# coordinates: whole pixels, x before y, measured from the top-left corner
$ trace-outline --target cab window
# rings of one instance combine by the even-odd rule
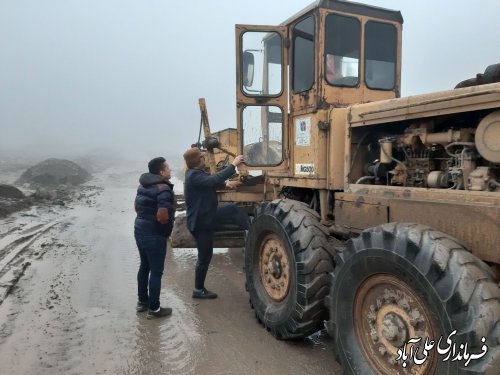
[[[282,69],[283,58],[282,53],[282,39],[279,33],[275,32],[248,31],[242,34],[242,47],[241,56],[242,65],[240,69],[242,76],[242,92],[247,96],[279,96],[283,90]],[[251,63],[247,62],[251,59]]]
[[[365,30],[365,79],[367,87],[374,89],[390,90],[394,88],[396,72],[397,40],[397,30],[393,25],[371,21],[366,23]]]
[[[241,114],[243,155],[244,155],[246,165],[251,166],[275,166],[281,163],[283,159],[283,110],[277,106],[260,106],[250,105],[243,108]]]
[[[293,93],[302,92],[311,89],[314,83],[314,49],[315,29],[314,18],[311,16],[296,24],[292,31],[293,45],[293,59],[292,64],[293,68],[292,83]]]
[[[353,87],[358,85],[359,81],[359,72],[361,29],[360,23],[356,18],[343,16],[335,14],[330,14],[326,17],[325,28],[325,55],[324,68],[326,81],[331,85]]]

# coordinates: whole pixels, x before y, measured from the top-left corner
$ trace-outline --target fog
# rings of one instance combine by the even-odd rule
[[[155,0],[0,0],[0,156],[73,157],[91,154],[119,155],[144,160],[157,155],[179,155],[197,139],[200,120],[198,98],[205,97],[212,131],[236,126],[234,24],[277,25],[310,4],[311,0],[230,0],[196,0],[181,2]],[[482,0],[471,1],[459,0],[425,1],[366,0],[367,4],[400,10],[405,20],[403,30],[402,95],[406,96],[453,88],[459,82],[483,71],[487,65],[500,62],[500,34],[497,30],[500,1]]]

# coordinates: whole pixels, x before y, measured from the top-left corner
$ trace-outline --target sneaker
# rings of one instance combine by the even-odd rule
[[[149,310],[147,316],[148,321],[150,319],[158,318],[170,316],[172,313],[172,309],[167,307],[167,308],[160,307],[157,311],[155,311]]]
[[[140,302],[141,301],[137,302],[136,309],[137,312],[144,312],[148,310],[148,303]]]
[[[205,299],[213,299],[217,298],[217,294],[213,292],[209,291],[205,288],[203,288],[200,290],[194,289],[192,293],[192,298]]]

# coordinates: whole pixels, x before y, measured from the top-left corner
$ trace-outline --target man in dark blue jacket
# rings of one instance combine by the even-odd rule
[[[198,298],[209,299],[216,298],[217,294],[207,290],[204,285],[205,280],[212,256],[213,252],[213,234],[218,203],[216,189],[224,186],[227,179],[235,173],[235,167],[243,162],[243,156],[238,154],[230,165],[213,176],[204,171],[205,163],[205,159],[203,154],[199,148],[194,147],[186,151],[183,155],[188,169],[185,174],[184,191],[186,205],[187,227],[197,241],[198,257],[195,273],[195,287],[192,294],[192,298]]]
[[[148,163],[149,173],[142,174],[139,180],[140,184],[135,200],[135,209],[137,214],[134,227],[134,234],[140,257],[140,265],[137,277],[138,287],[138,295],[137,312],[149,310],[147,315],[148,319],[167,316],[172,313],[172,309],[160,307],[160,300],[161,280],[163,273],[167,247],[167,240],[172,231],[175,217],[175,198],[172,185],[169,180],[171,172],[170,168],[163,157],[157,157]]]

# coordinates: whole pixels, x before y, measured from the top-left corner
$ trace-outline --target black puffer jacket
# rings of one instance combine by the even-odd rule
[[[135,207],[137,215],[134,227],[135,233],[144,234],[159,235],[167,237],[171,234],[175,218],[175,196],[173,190],[174,185],[168,181],[164,180],[158,175],[150,173],[143,173],[139,179],[140,185],[137,190],[137,194],[135,200]],[[162,217],[168,217],[168,222],[162,225],[158,220],[159,212],[163,213]]]

